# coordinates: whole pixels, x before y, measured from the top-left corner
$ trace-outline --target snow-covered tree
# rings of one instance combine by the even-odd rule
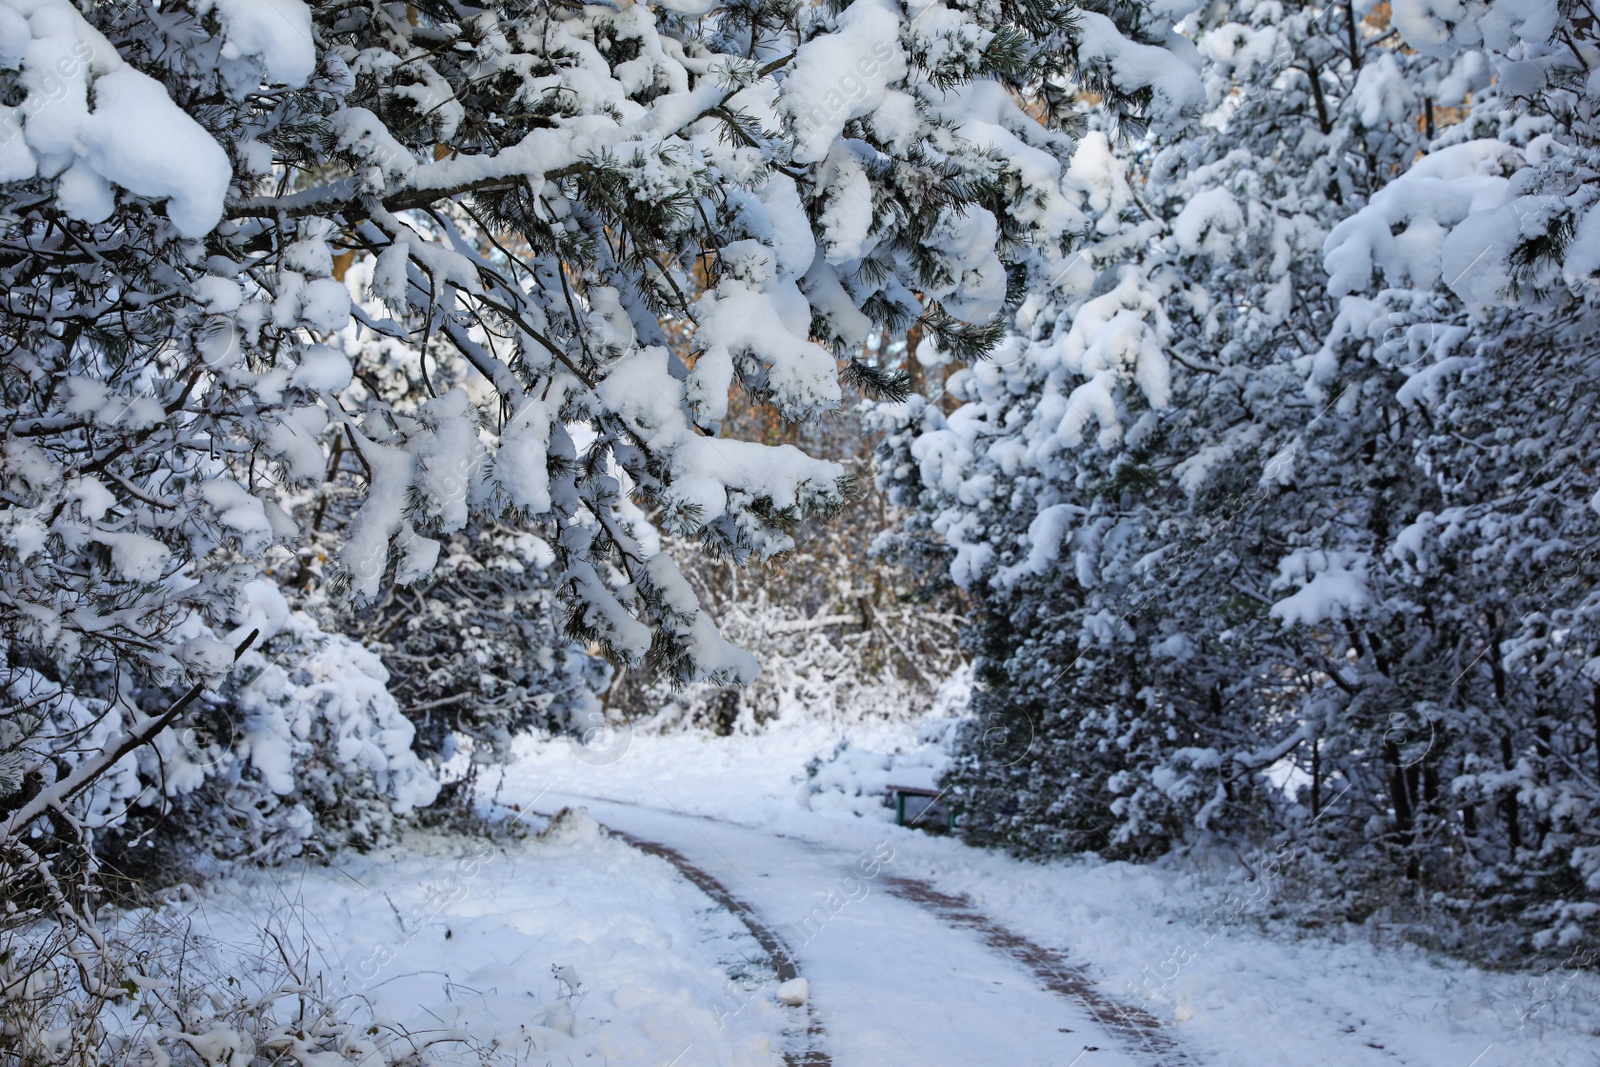
[[[1569,940],[1590,912],[1596,723],[1586,669],[1595,490],[1587,450],[1591,290],[1579,275],[1553,284],[1586,245],[1547,195],[1538,218],[1505,203],[1513,188],[1582,154],[1576,67],[1588,62],[1584,35],[1551,5],[1544,24],[1508,7],[1457,12],[1466,38],[1414,45],[1415,12],[1405,6],[1241,3],[1209,5],[1179,24],[1204,61],[1205,119],[1128,144],[1085,138],[1062,185],[1088,220],[1075,258],[1051,274],[1037,268],[997,358],[953,372],[942,403],[900,409],[885,479],[917,514],[904,539],[937,550],[981,609],[969,639],[980,658],[974,718],[951,781],[965,796],[968,832],[1026,851],[1092,847],[1123,855],[1287,836],[1327,860],[1307,882],[1346,916],[1391,906],[1397,887],[1466,923],[1492,924],[1516,910]],[[949,359],[934,343],[920,353],[929,364]]]
[[[543,642],[565,642],[678,681],[748,682],[757,663],[722,637],[658,533],[741,564],[790,550],[800,523],[837,512],[852,494],[845,467],[785,443],[742,439],[724,425],[733,391],[795,423],[837,407],[845,384],[893,396],[903,381],[856,355],[872,330],[919,330],[964,359],[993,347],[1031,256],[1061,260],[1076,222],[1053,183],[1073,144],[1075,94],[1092,90],[1123,129],[1166,128],[1200,102],[1186,45],[1170,30],[1171,6],[1017,0],[990,5],[862,0],[847,4],[403,2],[0,0],[0,630],[9,700],[0,745],[0,871],[6,891],[40,891],[78,944],[94,945],[90,882],[58,879],[119,824],[132,836],[167,803],[189,804],[227,822],[225,853],[258,856],[313,831],[368,842],[435,786],[409,747],[416,734],[388,685],[426,702],[423,685],[310,615],[324,596],[355,610],[463,573],[452,544],[482,545],[497,523],[541,539],[564,634],[540,623],[531,656],[549,673]],[[267,620],[253,590],[267,571],[290,598]],[[446,746],[425,719],[423,745],[442,757]],[[492,550],[488,574],[516,553]]]
[[[836,464],[716,435],[734,381],[793,419],[825,410],[840,396],[835,356],[855,348],[875,321],[922,324],[957,350],[975,352],[1006,293],[1004,259],[1040,222],[1002,204],[1044,197],[1026,163],[1067,149],[1009,90],[1040,96],[1071,65],[1106,92],[1129,44],[1105,16],[1024,4],[988,13],[863,1],[846,9],[467,6],[443,2],[330,8],[286,0],[254,14],[235,4],[83,6],[58,1],[7,7],[4,60],[17,97],[6,147],[9,309],[8,541],[22,579],[6,609],[14,631],[34,648],[70,657],[105,645],[127,661],[172,670],[218,658],[215,649],[174,652],[161,638],[176,617],[216,611],[255,553],[293,534],[276,499],[282,488],[325,480],[331,440],[340,440],[369,482],[337,558],[342,579],[358,598],[428,573],[444,536],[482,514],[513,515],[549,530],[578,630],[629,663],[647,659],[682,677],[746,678],[754,668],[699,614],[670,561],[642,549],[630,500],[660,505],[669,524],[738,559],[781,551],[801,516],[838,507],[847,481]],[[411,360],[430,397],[410,404],[361,379],[380,371],[342,330]],[[1174,91],[1157,66],[1134,83],[1124,111]],[[662,323],[693,324],[693,368],[671,356]],[[360,281],[389,314],[350,298],[349,260],[372,257]]]
[[[1442,789],[1422,778],[1422,799],[1434,821],[1454,828],[1475,895],[1538,920],[1545,945],[1592,935],[1600,877],[1592,818],[1600,801],[1600,719],[1595,716],[1594,554],[1600,486],[1593,474],[1596,290],[1600,243],[1594,207],[1597,27],[1588,9],[1552,3],[1452,6],[1411,1],[1394,4],[1394,27],[1409,46],[1448,72],[1430,91],[1461,116],[1430,148],[1329,234],[1324,255],[1340,317],[1319,372],[1330,379],[1361,358],[1400,364],[1405,380],[1396,397],[1423,421],[1414,455],[1438,495],[1395,524],[1388,556],[1413,591],[1407,605],[1429,639],[1416,652],[1447,665],[1431,730],[1457,750]]]

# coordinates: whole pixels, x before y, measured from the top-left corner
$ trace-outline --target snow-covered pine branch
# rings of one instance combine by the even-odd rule
[[[9,236],[0,254],[8,285],[7,530],[23,579],[3,610],[28,645],[70,657],[100,646],[149,670],[178,670],[164,635],[191,613],[215,619],[260,552],[296,536],[282,506],[284,490],[325,481],[334,440],[359,464],[367,488],[336,557],[341,587],[366,600],[432,569],[443,537],[493,516],[536,525],[555,549],[573,631],[624,663],[650,663],[681,679],[749,680],[757,665],[718,637],[668,559],[653,557],[637,504],[737,560],[784,551],[794,523],[835,510],[851,491],[840,466],[796,451],[719,436],[729,388],[740,387],[795,420],[838,404],[838,360],[850,361],[873,325],[923,322],[946,337],[982,345],[1007,295],[1006,271],[1022,242],[1061,242],[1066,221],[1040,209],[1072,141],[1028,109],[1080,73],[1140,122],[1143,108],[1193,106],[1183,63],[1169,57],[1157,83],[1126,60],[1131,45],[1099,14],[1089,48],[1068,9],[1028,2],[994,12],[861,0],[845,8],[646,7],[433,3],[335,7],[274,0],[270,17],[207,0],[163,8],[50,1],[0,5],[0,60],[15,91],[0,155]],[[691,332],[691,358],[670,346],[666,325]],[[390,391],[389,360],[415,368]]]

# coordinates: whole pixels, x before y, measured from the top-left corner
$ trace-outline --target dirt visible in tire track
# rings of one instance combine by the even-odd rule
[[[606,826],[607,832],[644,852],[666,859],[689,881],[739,919],[767,954],[780,982],[788,981],[798,976],[790,951],[778,935],[764,924],[749,905],[735,896],[717,880],[675,850]],[[831,1057],[822,1047],[826,1033],[816,1008],[808,1001],[805,1006],[807,1018],[805,1051],[784,1051],[786,1067],[832,1067]]]
[[[903,876],[885,875],[884,883],[892,894],[927,908],[951,925],[975,931],[986,944],[1025,965],[1052,991],[1083,1006],[1133,1054],[1139,1054],[1153,1067],[1197,1067],[1197,1062],[1184,1052],[1156,1018],[1139,1008],[1119,1003],[1103,993],[1084,967],[1068,961],[1062,952],[1041,946],[978,912],[970,898],[944,893],[925,882]]]

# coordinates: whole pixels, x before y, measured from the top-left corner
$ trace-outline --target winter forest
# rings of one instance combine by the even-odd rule
[[[0,0],[0,1067],[419,1067],[423,1065],[1199,1067],[1600,1066],[1600,8],[1565,0]]]

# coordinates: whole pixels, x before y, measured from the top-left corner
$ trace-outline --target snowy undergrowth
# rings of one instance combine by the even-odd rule
[[[748,792],[794,799],[808,809],[884,819],[893,818],[882,797],[888,784],[932,787],[948,764],[948,753],[971,696],[971,670],[963,665],[927,695],[927,706],[919,715],[891,702],[870,711],[859,705],[820,716],[802,702],[787,698],[772,716],[762,721],[742,715],[729,731],[740,739],[736,747],[717,743],[728,736],[713,724],[686,719],[682,705],[671,704],[655,716],[585,731],[582,735],[524,735],[511,748],[519,767],[511,777],[538,776],[544,767],[562,768],[570,761],[595,769],[593,773],[621,792],[604,795],[641,803],[660,803],[652,777],[632,783],[607,771],[613,765],[636,758],[636,743],[657,772],[670,775],[670,765],[711,763],[720,778]],[[771,776],[772,765],[796,759],[800,768],[793,781],[780,783]],[[505,772],[491,771],[484,780],[485,795],[493,794]],[[750,750],[763,755],[748,764],[741,754]],[[460,760],[444,769],[451,773],[466,764]]]
[[[940,775],[965,696],[965,671],[939,692],[933,708],[922,716],[867,719],[851,723],[817,721],[801,715],[788,716],[723,737],[706,728],[687,728],[670,716],[588,732],[584,737],[525,735],[513,743],[513,763],[485,774],[482,795],[504,800],[507,788],[535,783],[582,795],[592,785],[596,796],[659,807],[667,793],[687,813],[721,816],[737,796],[784,812],[794,808],[881,820],[893,817],[881,800],[887,784],[928,786]],[[692,782],[714,777],[717,785],[709,794],[696,789],[671,790],[682,768]]]
[[[782,1062],[778,1049],[795,1012],[776,1005],[776,984],[763,951],[741,924],[684,880],[667,864],[606,836],[592,819],[579,811],[533,838],[502,844],[414,832],[394,846],[363,856],[339,856],[332,868],[306,863],[242,872],[199,897],[119,919],[126,932],[142,931],[170,948],[184,930],[191,969],[211,977],[201,995],[254,1005],[271,989],[329,1005],[349,1039],[319,1047],[335,1056],[317,1063],[508,1063],[641,1064],[680,1061],[724,1067],[761,1067]],[[238,1067],[271,1059],[252,1059],[249,1029],[262,1021],[243,1011],[200,1028],[197,1038],[177,1038],[124,1010],[118,1025],[141,1040],[159,1038],[174,1062],[187,1062],[176,1045],[192,1048],[203,1061]],[[136,1045],[128,1062],[165,1062]],[[723,1011],[728,1002],[746,1005],[735,1015]]]
[[[961,719],[931,714],[920,721],[912,741],[899,743],[887,752],[841,740],[829,756],[816,756],[806,764],[806,780],[802,787],[802,805],[813,811],[885,819],[890,818],[888,787],[935,788],[949,760],[949,748]]]
[[[945,891],[966,893],[984,913],[1042,944],[1058,947],[1089,969],[1104,990],[1123,1003],[1138,1004],[1167,1024],[1200,1061],[1219,1067],[1334,1063],[1501,1067],[1525,1063],[1592,1064],[1600,1022],[1600,977],[1571,968],[1515,972],[1492,972],[1417,949],[1376,944],[1382,930],[1353,926],[1309,935],[1273,918],[1279,871],[1295,860],[1292,851],[1209,863],[1134,865],[1086,856],[1034,864],[884,823],[891,816],[869,796],[817,804],[807,785],[807,762],[831,757],[840,738],[823,729],[800,723],[752,736],[634,736],[615,763],[596,765],[571,743],[524,741],[499,786],[506,802],[541,793],[592,796],[727,820],[846,849],[868,849],[891,834],[897,873],[929,880]],[[916,753],[923,723],[880,724],[852,734],[851,751]],[[853,776],[865,786],[880,774],[876,771]]]

